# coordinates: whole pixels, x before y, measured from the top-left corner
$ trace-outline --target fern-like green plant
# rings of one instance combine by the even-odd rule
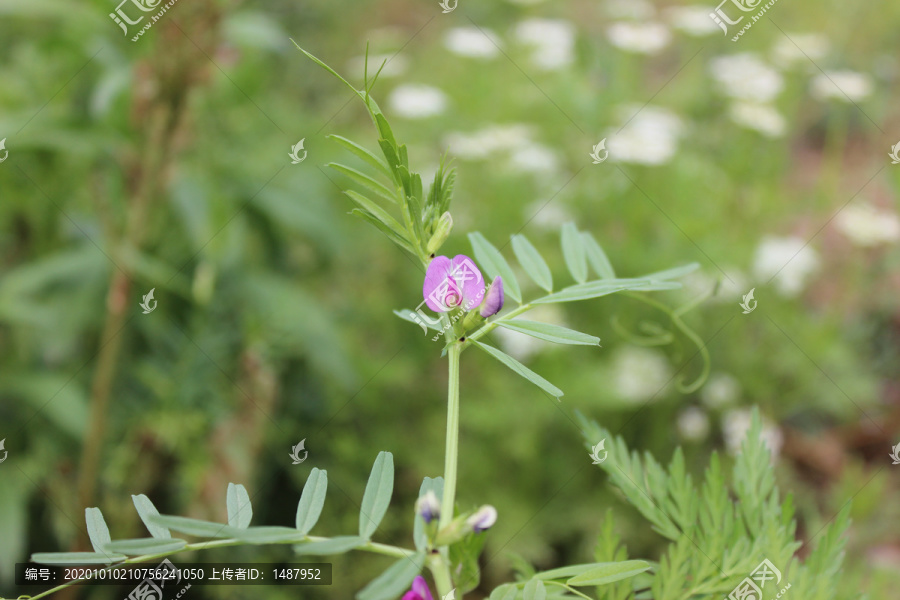
[[[682,451],[677,449],[668,467],[664,468],[648,452],[641,456],[628,448],[623,440],[582,415],[578,415],[588,449],[601,440],[610,441],[607,458],[598,465],[609,475],[610,481],[670,544],[649,573],[627,582],[598,589],[599,600],[686,600],[700,598],[725,598],[766,559],[782,573],[779,586],[768,581],[759,600],[772,600],[788,584],[791,598],[806,600],[836,600],[836,580],[843,558],[843,535],[849,524],[849,502],[823,531],[814,550],[803,562],[794,554],[804,544],[795,538],[796,526],[791,496],[781,499],[770,460],[770,455],[762,437],[762,425],[758,410],[754,410],[752,424],[735,461],[729,483],[717,454],[713,454],[699,486],[687,472]],[[627,560],[627,554],[614,533],[609,511],[595,551],[596,561]]]

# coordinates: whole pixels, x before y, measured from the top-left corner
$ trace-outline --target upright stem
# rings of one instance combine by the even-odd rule
[[[439,525],[439,529],[446,526],[453,520],[457,472],[459,420],[459,370],[461,347],[460,343],[453,343],[448,350],[449,364],[447,422],[444,476],[444,486]]]

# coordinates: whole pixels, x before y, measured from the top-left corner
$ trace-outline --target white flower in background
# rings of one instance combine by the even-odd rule
[[[672,27],[694,37],[700,37],[716,33],[721,31],[717,24],[710,18],[710,7],[701,5],[691,5],[689,6],[671,7],[665,10],[665,14]]]
[[[757,248],[754,261],[754,274],[757,279],[767,281],[774,276],[775,289],[783,296],[792,297],[797,295],[803,290],[807,278],[819,268],[819,259],[817,253],[810,247],[806,245],[806,241],[795,236],[781,238],[771,237],[765,237]]]
[[[703,403],[708,407],[712,409],[718,409],[735,403],[738,399],[740,392],[740,385],[736,379],[730,375],[725,373],[714,373],[700,391],[700,396]]]
[[[681,437],[690,441],[699,441],[706,438],[709,432],[710,423],[707,414],[701,409],[697,407],[691,406],[680,412],[676,422],[678,431]]]
[[[896,214],[879,209],[867,203],[850,204],[838,214],[835,220],[837,226],[850,241],[859,246],[868,247],[900,241],[900,220]]]
[[[611,131],[607,137],[607,147],[610,159],[614,162],[620,162],[650,165],[659,165],[668,162],[677,151],[677,140],[683,128],[682,120],[672,112],[662,108],[647,106],[633,105],[624,108],[620,111],[622,123],[627,123],[619,132]]]
[[[446,95],[439,89],[431,86],[420,84],[403,84],[394,89],[389,96],[388,101],[391,108],[397,115],[409,119],[419,119],[439,115],[445,111],[448,103]]]
[[[607,35],[611,43],[618,48],[626,51],[644,54],[651,54],[659,52],[671,41],[671,34],[665,26],[659,23],[642,23],[620,22],[611,25],[607,30]]]
[[[832,71],[821,74],[814,78],[812,84],[812,95],[821,100],[833,98],[846,102],[863,100],[871,94],[873,86],[871,78],[866,74],[848,70],[842,71]]]
[[[546,349],[556,346],[556,344],[538,339],[528,335],[501,327],[497,327],[492,334],[498,341],[500,346],[503,351],[521,362],[526,362],[538,353]],[[526,319],[530,320],[562,326],[566,326],[561,311],[554,305],[543,305],[528,312]]]
[[[543,2],[546,0],[506,0],[512,4],[523,5],[535,5]]]
[[[786,119],[771,105],[752,102],[736,102],[731,106],[730,113],[731,119],[740,126],[755,130],[769,137],[779,137],[785,134],[786,126]]]
[[[500,40],[494,32],[486,28],[468,27],[455,27],[446,32],[443,45],[451,52],[460,56],[471,58],[489,59],[499,55]]]
[[[775,98],[781,91],[784,84],[782,76],[774,69],[766,64],[753,53],[739,53],[716,57],[710,61],[711,74],[718,83],[722,92],[726,95],[734,98],[759,102],[768,102]]]
[[[545,172],[554,172],[558,169],[559,159],[556,152],[549,148],[537,143],[528,143],[519,146],[514,149],[510,157],[509,166],[512,170],[524,173]]]
[[[747,409],[737,409],[727,412],[722,419],[722,428],[727,450],[730,454],[735,455],[739,453],[742,444],[752,424],[752,412]],[[783,435],[778,427],[773,424],[768,418],[762,416],[762,427],[761,436],[771,455],[773,462],[779,456],[783,443]]]
[[[829,44],[827,38],[820,34],[808,34],[790,33],[786,36],[780,36],[774,45],[772,53],[774,63],[780,66],[787,67],[796,63],[807,64],[813,68],[816,68],[810,61],[816,62],[825,58],[829,50]]]
[[[445,143],[449,148],[453,155],[461,159],[477,160],[485,158],[497,152],[509,151],[532,143],[532,135],[531,128],[527,125],[514,123],[503,125],[490,125],[480,130],[468,133],[458,132],[450,132],[445,138]]]
[[[388,61],[379,75],[379,78],[387,78],[401,76],[407,71],[409,63],[408,59],[401,54],[369,54],[368,70],[369,78],[373,77],[384,61]],[[349,71],[354,74],[360,74],[364,72],[365,64],[365,56],[359,56],[352,59],[348,64]]]
[[[574,59],[575,30],[572,24],[565,20],[528,19],[518,23],[514,30],[514,35],[517,41],[523,44],[532,46],[534,50],[531,59],[536,66],[544,70],[556,70],[570,64]]]
[[[630,402],[636,403],[658,398],[660,393],[668,384],[671,378],[671,371],[670,366],[664,355],[657,351],[648,348],[628,346],[617,351],[612,361],[613,379],[613,386],[618,395]]]
[[[607,0],[604,4],[604,9],[607,15],[614,19],[626,18],[638,20],[644,20],[652,17],[655,12],[654,6],[645,0]]]
[[[572,213],[560,202],[559,198],[550,200],[543,198],[533,202],[526,207],[524,211],[524,216],[528,221],[529,224],[549,230],[558,231],[561,226],[567,222],[574,220]]]

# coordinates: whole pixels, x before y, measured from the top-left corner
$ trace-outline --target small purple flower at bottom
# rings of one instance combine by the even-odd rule
[[[479,269],[470,258],[464,255],[458,255],[451,259],[445,256],[437,256],[429,263],[423,285],[423,296],[428,307],[435,312],[448,312],[458,307],[468,311],[481,304],[484,294],[484,279]]]
[[[425,580],[422,576],[416,576],[412,583],[411,590],[405,593],[401,600],[434,600]]]

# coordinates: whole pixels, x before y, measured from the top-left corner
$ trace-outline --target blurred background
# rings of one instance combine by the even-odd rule
[[[658,559],[663,541],[589,464],[572,413],[577,409],[666,463],[680,444],[694,473],[702,473],[714,449],[730,457],[748,425],[750,406],[761,407],[782,492],[794,494],[801,540],[815,535],[851,497],[854,508],[841,594],[868,590],[873,599],[894,597],[900,569],[899,466],[890,465],[891,446],[900,442],[900,222],[897,215],[900,170],[887,154],[900,139],[898,103],[900,5],[782,0],[735,42],[710,20],[711,5],[639,0],[460,2],[449,14],[435,1],[323,2],[180,0],[135,42],[110,17],[116,0],[0,0],[0,133],[9,156],[0,164],[0,427],[8,457],[0,466],[0,595],[36,593],[13,585],[12,568],[33,553],[85,549],[84,507],[100,506],[115,538],[145,536],[129,495],[146,493],[163,513],[224,521],[226,483],[244,483],[253,499],[255,525],[291,525],[301,489],[312,466],[328,470],[330,487],[317,535],[353,534],[367,474],[379,450],[393,452],[397,471],[393,504],[375,539],[410,547],[413,503],[422,479],[442,472],[447,368],[438,344],[390,311],[421,303],[421,270],[372,227],[348,214],[350,181],[323,166],[334,159],[360,166],[326,134],[336,133],[377,149],[374,127],[352,92],[293,48],[290,37],[361,87],[367,41],[371,72],[388,59],[373,92],[427,183],[447,149],[458,169],[453,232],[442,254],[471,253],[465,233],[478,230],[500,248],[521,231],[547,256],[557,281],[569,282],[559,247],[559,225],[571,220],[600,240],[619,276],[635,276],[695,261],[702,265],[681,290],[647,296],[673,307],[699,302],[684,318],[710,350],[710,374],[703,386],[685,393],[705,369],[696,346],[653,306],[617,296],[534,311],[533,319],[566,325],[602,338],[602,348],[558,347],[521,336],[496,334],[500,347],[565,390],[561,406],[499,364],[471,352],[463,355],[459,503],[463,509],[490,502],[501,515],[487,542],[479,598],[505,580],[522,560],[544,569],[589,560],[608,507],[632,557]],[[392,560],[355,552],[335,558],[331,588],[265,587],[267,598],[349,598]],[[175,561],[293,561],[290,546],[225,548],[175,557]],[[191,598],[256,598],[260,588],[193,587]],[[100,599],[125,596],[129,590],[96,586],[59,596]],[[593,165],[588,152],[603,138],[610,160]],[[292,466],[289,449],[303,438],[309,457]],[[738,303],[752,287],[759,308],[745,315]],[[138,304],[152,288],[159,308],[145,315]],[[294,165],[287,154],[300,139],[309,157]]]

